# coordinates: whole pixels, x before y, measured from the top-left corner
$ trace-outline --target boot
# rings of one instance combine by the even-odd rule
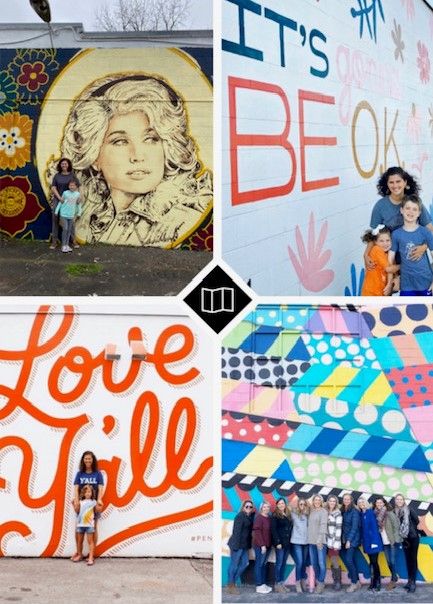
[[[416,589],[416,582],[412,580],[408,588],[408,593],[415,593]]]
[[[303,590],[301,585],[301,581],[296,581],[295,586],[296,589],[296,593],[303,593]]]
[[[375,583],[375,590],[376,592],[380,592],[381,590],[381,576],[380,576],[376,578]]]
[[[368,591],[373,591],[375,588],[376,583],[376,579],[373,567],[370,564],[370,584],[368,588]]]
[[[315,590],[315,593],[320,594],[324,591],[324,586],[325,588],[324,582],[319,582],[318,581],[317,586]]]
[[[240,593],[240,592],[234,583],[232,583],[227,585],[227,592],[233,595],[239,595]]]
[[[300,583],[301,585],[302,591],[305,593],[307,593],[309,590],[307,583],[307,579],[301,579]]]
[[[339,591],[340,591],[342,586],[341,583],[341,569],[339,568],[332,568],[333,586],[334,590]]]
[[[274,585],[274,591],[278,593],[286,593],[286,591],[283,585],[284,584],[278,583]]]
[[[399,578],[397,574],[395,572],[393,568],[391,568],[391,578],[389,583],[388,584],[387,583],[386,590],[389,591],[393,590],[396,586]]]

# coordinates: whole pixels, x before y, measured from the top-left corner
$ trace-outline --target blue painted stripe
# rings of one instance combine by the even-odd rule
[[[329,428],[323,428],[320,433],[310,444],[306,449],[309,452],[313,452],[319,454],[333,454],[333,450],[340,442],[345,436],[345,431],[337,430]]]
[[[402,360],[394,346],[393,347],[392,339],[388,338],[380,338],[376,339],[372,339],[370,343],[383,370],[390,369],[397,367],[402,367],[404,364]]]
[[[297,451],[306,451],[308,447],[319,435],[322,429],[320,426],[314,426],[306,424],[301,424],[295,431],[287,440],[282,447],[285,449]]]
[[[331,454],[336,457],[341,457],[351,459],[359,459],[357,453],[364,445],[368,441],[370,437],[368,434],[357,433],[353,432],[349,432],[345,434],[344,432],[345,436],[335,448]]]
[[[233,441],[229,439],[222,439],[222,472],[233,472],[236,468],[253,449],[255,448],[256,444],[239,441]]]
[[[411,443],[402,441],[398,441],[393,443],[393,444],[388,450],[378,461],[380,464],[388,465],[399,468],[403,468],[405,463],[414,451],[418,448],[416,443]],[[417,468],[410,468],[413,469],[419,469]]]

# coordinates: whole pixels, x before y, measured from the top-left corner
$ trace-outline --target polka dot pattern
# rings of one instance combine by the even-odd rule
[[[251,353],[246,353],[242,350],[230,348],[222,348],[222,377],[236,380],[240,380],[253,383],[262,386],[270,386],[280,388],[288,388],[296,383],[301,376],[310,369],[311,363],[307,361],[298,360],[290,361],[276,357],[268,357]]]
[[[391,369],[385,371],[389,382],[398,400],[399,404],[402,408],[412,408],[425,406],[429,406],[433,404],[433,365],[428,365]]]
[[[361,368],[377,368],[378,365],[375,352],[370,346],[369,341],[364,338],[357,338],[346,336],[339,336],[327,334],[303,334],[302,339],[311,357],[311,363],[316,362],[325,365],[340,364],[343,360],[346,366]]]
[[[433,330],[433,305],[429,304],[409,304],[411,305],[392,306],[381,308],[364,307],[360,310],[364,320],[370,329],[373,337],[386,337],[392,335],[417,333]]]

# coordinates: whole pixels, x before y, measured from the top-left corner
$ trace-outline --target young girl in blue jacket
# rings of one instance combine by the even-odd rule
[[[364,497],[359,497],[357,504],[361,514],[361,539],[364,552],[369,556],[371,576],[370,585],[368,590],[373,591],[380,591],[381,587],[381,578],[378,560],[379,553],[384,551],[383,544],[376,516],[370,507],[368,502]]]

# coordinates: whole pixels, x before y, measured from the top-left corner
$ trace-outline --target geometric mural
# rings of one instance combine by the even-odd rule
[[[299,495],[309,497],[315,494],[340,496],[348,490],[372,500],[379,494],[389,501],[400,491],[420,517],[422,533],[419,555],[419,579],[433,582],[433,304],[366,307],[313,305],[259,305],[223,340],[222,363],[223,391],[222,407],[223,537],[223,578],[228,560],[227,540],[231,533],[231,524],[244,498],[252,499],[256,507],[265,499],[273,505],[281,495],[290,501]],[[404,577],[406,572],[403,553],[399,552],[399,575]],[[365,577],[370,577],[367,557],[359,562]],[[289,556],[287,567],[288,581],[292,581],[293,562]],[[382,559],[382,574],[388,574],[388,567]]]

